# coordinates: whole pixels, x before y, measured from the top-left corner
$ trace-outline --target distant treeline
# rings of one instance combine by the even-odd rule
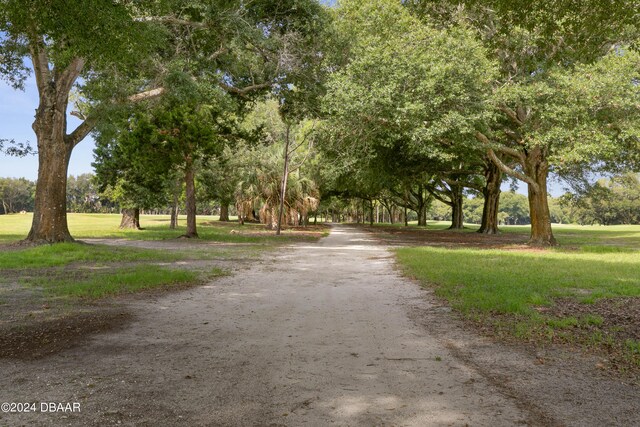
[[[640,224],[640,177],[636,174],[626,174],[609,178],[604,178],[589,186],[580,194],[567,193],[559,198],[549,197],[551,218],[553,223],[575,223],[585,225],[600,224],[604,225],[625,224]],[[77,213],[119,213],[121,209],[117,201],[110,199],[109,194],[99,193],[94,174],[83,174],[76,176],[69,176],[67,186],[67,211]],[[1,215],[33,210],[35,182],[22,178],[0,178],[0,195],[2,203]],[[501,193],[498,218],[501,225],[530,225],[528,198],[524,195],[511,191]],[[465,198],[463,203],[464,221],[468,223],[481,223],[483,204],[483,197],[470,195]],[[434,220],[451,220],[451,208],[440,201],[433,200],[427,212],[428,218]],[[219,214],[220,204],[215,200],[203,200],[198,204],[198,214]],[[171,206],[159,206],[145,212],[157,214],[170,214]],[[382,212],[375,216],[378,221],[389,221]],[[409,211],[407,216],[410,221],[417,219],[415,212]],[[342,219],[348,220],[353,216],[343,215]],[[235,214],[235,208],[231,206],[231,215]],[[349,210],[347,206],[341,208],[345,213]]]

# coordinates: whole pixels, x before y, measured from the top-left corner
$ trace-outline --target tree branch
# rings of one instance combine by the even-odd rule
[[[151,17],[144,17],[136,18],[137,21],[146,22],[158,22],[176,25],[193,27],[196,28],[207,28],[206,23],[190,21],[185,19],[178,18],[174,16],[153,16]]]
[[[438,190],[434,187],[427,186],[426,189],[435,199],[449,206],[452,206],[453,204],[452,202],[443,198]]]
[[[165,89],[161,87],[162,88],[157,88],[149,90],[132,95],[127,98],[128,101],[133,102],[139,102],[144,100],[151,99],[157,97],[161,95],[165,92]]]
[[[57,92],[56,97],[58,102],[63,102],[68,96],[74,83],[80,74],[86,62],[83,58],[75,57],[63,71],[59,73],[56,72],[56,90]]]
[[[499,151],[501,153],[515,158],[522,163],[524,163],[524,157],[522,153],[515,149],[511,148],[498,144],[493,144],[486,135],[478,131],[475,135],[477,140],[479,141],[488,148]]]
[[[72,145],[74,147],[84,139],[93,129],[97,123],[98,119],[96,115],[90,116],[83,121],[72,133],[65,136],[65,142]]]
[[[236,94],[242,97],[246,97],[247,94],[253,91],[271,87],[271,83],[254,84],[243,88],[238,88],[234,86],[228,85],[220,81],[219,85],[220,87],[230,93]]]
[[[442,180],[451,186],[456,185],[461,186],[467,188],[472,188],[477,190],[482,191],[483,187],[477,184],[471,182],[455,180],[443,177]]]
[[[51,73],[49,67],[45,44],[41,37],[37,36],[35,33],[29,35],[29,48],[32,60],[37,85],[41,93],[41,90],[47,87],[51,77]]]
[[[539,191],[539,187],[537,183],[532,179],[525,175],[509,167],[500,160],[492,149],[488,148],[487,154],[494,164],[505,173],[530,185],[534,188],[535,191]]]
[[[521,126],[525,123],[518,117],[518,114],[513,110],[508,107],[504,104],[503,104],[499,106],[499,109],[504,113],[515,123],[519,126]]]

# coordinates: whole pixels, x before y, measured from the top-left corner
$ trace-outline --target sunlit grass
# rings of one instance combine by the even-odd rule
[[[138,266],[126,268],[114,268],[99,274],[79,275],[78,277],[62,275],[50,278],[43,277],[30,281],[30,285],[43,288],[45,296],[53,297],[89,298],[94,299],[156,288],[197,283],[199,279],[198,273],[193,271],[161,268],[146,266]]]
[[[0,269],[39,268],[62,266],[74,263],[134,262],[147,261],[162,261],[166,262],[184,259],[187,254],[181,253],[133,248],[116,247],[101,245],[90,245],[75,243],[62,243],[55,245],[46,245],[10,251],[0,251]]]
[[[398,259],[409,274],[436,288],[436,293],[448,299],[453,306],[464,312],[476,312],[514,314],[536,316],[535,306],[550,305],[554,297],[575,296],[582,301],[591,302],[599,298],[619,296],[640,296],[640,251],[605,253],[545,251],[540,252],[464,249],[447,249],[435,247],[414,248],[402,248],[397,250]]]
[[[117,214],[77,214],[69,213],[68,217],[69,231],[75,239],[108,238],[121,238],[135,240],[161,240],[178,238],[185,233],[186,218],[180,215],[179,222],[180,226],[174,230],[169,228],[170,217],[166,215],[141,215],[140,222],[144,230],[119,230],[121,216]],[[198,216],[197,219],[200,241],[214,241],[226,243],[243,243],[266,244],[292,240],[302,238],[289,230],[284,230],[282,236],[278,237],[273,233],[265,233],[264,225],[247,223],[242,226],[236,223],[218,223],[218,216]],[[32,214],[0,215],[0,242],[5,243],[15,242],[25,238],[28,233],[31,224]],[[250,235],[259,233],[262,235]]]

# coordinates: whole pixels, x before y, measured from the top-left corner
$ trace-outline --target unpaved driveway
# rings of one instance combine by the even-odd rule
[[[350,227],[335,226],[330,236],[317,243],[283,249],[248,269],[205,286],[130,305],[138,319],[122,331],[95,336],[87,345],[34,361],[4,360],[0,368],[0,402],[80,402],[81,413],[0,414],[0,425],[182,425],[189,426],[212,425],[364,425],[426,426],[433,425],[488,425],[603,424],[583,410],[565,420],[546,414],[544,400],[533,403],[502,383],[513,381],[519,365],[515,364],[502,380],[491,373],[492,354],[507,364],[520,357],[484,341],[470,342],[464,331],[447,320],[450,314],[429,302],[429,294],[394,271],[391,254],[366,233]],[[482,349],[477,354],[490,358],[479,365],[468,353],[465,341]],[[628,397],[633,410],[637,388],[615,390]],[[441,319],[430,327],[429,315]]]

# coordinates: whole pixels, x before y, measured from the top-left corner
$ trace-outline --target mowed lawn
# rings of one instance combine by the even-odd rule
[[[619,350],[636,365],[640,365],[640,318],[640,225],[601,226],[556,225],[553,231],[562,246],[556,248],[536,249],[523,246],[506,245],[504,249],[442,246],[403,247],[396,250],[398,262],[407,274],[418,279],[465,316],[495,328],[500,332],[527,339],[560,339],[598,347],[606,346],[609,351]],[[502,227],[503,233],[528,233],[528,227]],[[428,230],[419,231],[428,240]],[[430,228],[437,231],[441,224],[436,224]],[[463,233],[475,231],[471,226]]]
[[[186,216],[179,216],[179,227],[174,230],[169,228],[170,219],[169,215],[141,215],[140,219],[142,230],[119,230],[121,216],[117,214],[80,214],[68,213],[68,220],[69,230],[75,239],[106,238],[120,238],[136,240],[160,240],[177,238],[185,233]],[[220,223],[217,216],[198,216],[197,220],[199,237],[204,241],[213,241],[235,243],[271,243],[280,242],[284,240],[305,238],[302,233],[287,229],[283,230],[283,236],[277,237],[272,233],[268,233],[263,225],[247,223],[241,226],[236,222],[228,223]],[[0,215],[0,243],[11,243],[25,238],[29,231],[32,219],[32,214],[26,214]]]

